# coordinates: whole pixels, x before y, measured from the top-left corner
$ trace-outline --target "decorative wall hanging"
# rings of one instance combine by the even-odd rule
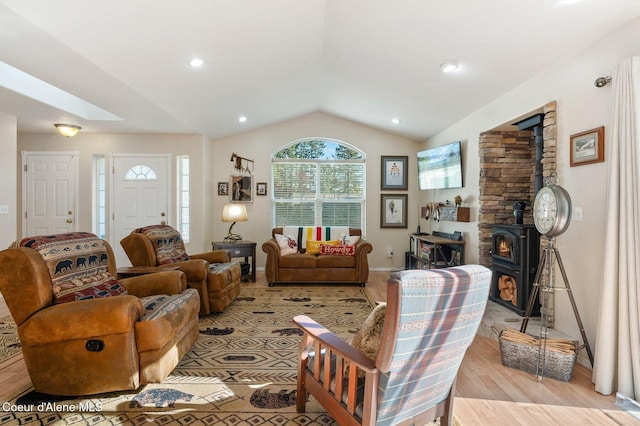
[[[408,156],[381,156],[381,190],[408,190]]]
[[[381,228],[407,228],[407,210],[408,194],[381,194],[381,202],[380,225]]]
[[[218,191],[218,195],[228,195],[228,189],[229,183],[227,182],[219,182],[217,183]]]
[[[251,175],[232,175],[231,178],[230,187],[231,191],[230,196],[231,200],[235,202],[253,202],[253,195],[252,191],[253,183],[252,184],[253,178]]]
[[[589,164],[604,161],[604,126],[601,127],[572,135],[570,137],[570,167]]]
[[[267,183],[265,182],[258,182],[256,186],[256,195],[261,196],[266,196],[267,194]]]

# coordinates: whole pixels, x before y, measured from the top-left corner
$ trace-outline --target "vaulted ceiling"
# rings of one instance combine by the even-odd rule
[[[152,133],[201,133],[214,140],[319,110],[417,140],[426,139],[556,63],[572,55],[640,15],[640,0],[576,0],[112,0],[0,0],[0,62],[6,69],[19,70],[42,81],[44,88],[27,80],[5,82],[0,67],[0,111],[17,116],[19,131],[54,132],[53,123],[66,122],[83,126],[83,132]],[[440,65],[449,59],[460,63],[457,73],[442,74]],[[58,95],[49,85],[75,96],[62,105],[50,100]],[[189,66],[189,60],[198,57],[205,63],[197,70]],[[20,91],[14,84],[30,86]],[[94,105],[88,107],[75,97]]]

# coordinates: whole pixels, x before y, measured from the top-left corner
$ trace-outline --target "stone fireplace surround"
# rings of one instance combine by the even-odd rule
[[[479,243],[479,263],[489,268],[492,268],[491,245],[491,229],[494,224],[514,224],[513,205],[516,201],[525,201],[524,224],[532,223],[531,209],[535,196],[534,178],[536,165],[535,150],[532,130],[505,130],[497,129],[484,132],[480,135],[479,142],[480,175],[479,186],[480,191],[478,225]],[[542,173],[543,179],[556,171],[557,130],[556,125],[556,102],[552,101],[542,107],[543,119],[543,134]]]

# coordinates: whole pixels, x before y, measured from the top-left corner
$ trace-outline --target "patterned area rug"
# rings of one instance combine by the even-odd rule
[[[17,407],[0,412],[0,424],[64,424],[83,425],[123,424],[238,425],[333,425],[335,421],[311,398],[305,414],[296,414],[295,407],[297,365],[296,358],[300,332],[291,322],[293,316],[305,313],[346,340],[357,330],[373,307],[363,288],[347,287],[276,287],[272,288],[243,288],[240,296],[223,314],[213,314],[199,319],[200,338],[175,370],[162,384],[146,385],[133,392],[121,392],[97,395],[91,398],[68,399],[43,395],[29,389],[11,401],[11,404],[29,408],[27,412],[17,411]],[[2,329],[2,344],[11,342],[9,326]],[[1,356],[11,352],[3,347],[0,351]]]

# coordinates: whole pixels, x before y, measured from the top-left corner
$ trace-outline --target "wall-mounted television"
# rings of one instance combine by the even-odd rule
[[[424,190],[459,188],[463,187],[462,172],[461,143],[459,141],[449,144],[424,150],[417,153],[419,189]]]

